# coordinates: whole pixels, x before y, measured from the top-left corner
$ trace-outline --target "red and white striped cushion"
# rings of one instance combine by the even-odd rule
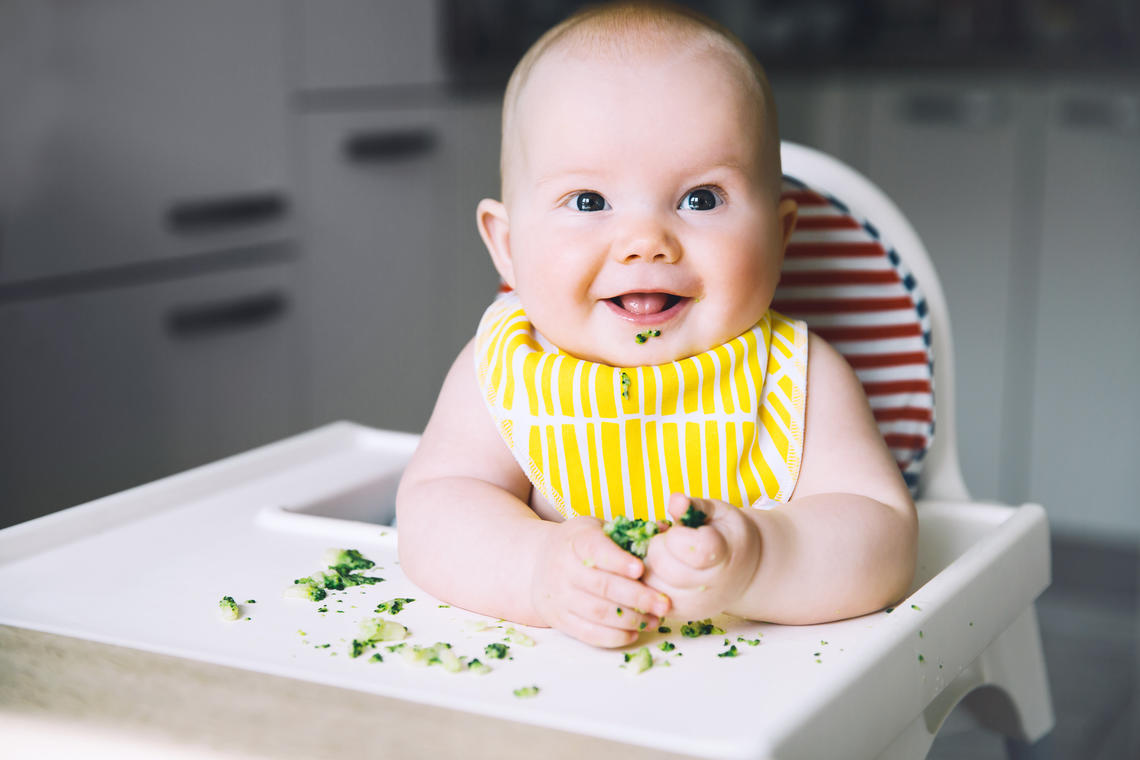
[[[838,199],[814,190],[791,177],[784,177],[784,196],[794,198],[799,204],[799,220],[790,241],[773,307],[786,315],[807,321],[809,328],[836,348],[850,363],[862,383],[880,429],[912,492],[916,491],[925,454],[932,443],[934,430],[933,358],[928,308],[915,280],[898,255],[871,221],[857,217]]]

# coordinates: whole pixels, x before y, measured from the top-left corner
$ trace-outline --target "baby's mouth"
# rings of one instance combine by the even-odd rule
[[[637,322],[655,322],[667,319],[680,307],[691,299],[685,297],[665,292],[631,292],[607,299],[610,304],[618,311],[619,315]]]

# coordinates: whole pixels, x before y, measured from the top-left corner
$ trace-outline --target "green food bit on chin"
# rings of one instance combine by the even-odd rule
[[[528,698],[537,696],[540,690],[538,686],[534,685],[523,687],[514,689],[513,692],[514,696],[520,698]]]
[[[661,333],[660,329],[652,329],[647,331],[635,334],[635,342],[639,344],[644,344],[651,338],[656,337],[660,337]]]
[[[708,518],[705,513],[696,509],[691,502],[688,508],[680,520],[681,524],[686,527],[695,528],[699,527],[707,522]]]

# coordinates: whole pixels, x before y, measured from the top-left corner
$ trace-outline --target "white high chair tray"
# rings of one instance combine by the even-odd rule
[[[726,633],[693,639],[680,636],[681,620],[668,620],[672,634],[647,633],[641,639],[654,655],[654,668],[636,675],[622,668],[622,651],[594,649],[552,630],[525,628],[536,646],[511,645],[512,660],[487,660],[484,645],[504,639],[506,624],[442,604],[408,582],[396,561],[396,529],[344,517],[389,514],[399,471],[417,442],[414,436],[337,423],[248,453],[0,531],[0,623],[408,700],[702,757],[731,758],[825,757],[841,746],[846,758],[874,757],[1033,602],[1049,581],[1046,525],[1041,507],[921,502],[919,569],[913,592],[892,611],[825,625],[794,627],[755,623],[725,616],[715,620]],[[485,676],[412,665],[381,647],[382,664],[347,655],[360,619],[373,616],[376,603],[395,597],[415,598],[395,619],[410,629],[409,645],[449,641],[457,654],[478,657],[495,669]],[[321,568],[323,551],[330,546],[352,547],[376,561],[383,583],[333,593],[322,603],[282,598],[291,581]],[[244,604],[240,621],[221,621],[216,603],[225,594]],[[534,698],[517,698],[512,690],[533,684],[541,690]],[[984,567],[1006,581],[999,585],[979,582]],[[1029,560],[1033,572],[1002,572]],[[475,632],[470,620],[500,626]],[[740,656],[722,659],[728,640]],[[677,646],[666,654],[657,647],[666,638]]]

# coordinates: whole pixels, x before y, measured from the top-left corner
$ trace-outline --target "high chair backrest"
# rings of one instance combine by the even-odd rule
[[[955,439],[952,347],[948,309],[934,268],[922,241],[894,203],[865,177],[831,156],[798,144],[782,142],[781,151],[785,195],[795,198],[800,205],[799,221],[792,235],[773,308],[804,321],[845,356],[862,382],[880,428],[913,493],[927,499],[964,500],[969,496],[960,472]]]

